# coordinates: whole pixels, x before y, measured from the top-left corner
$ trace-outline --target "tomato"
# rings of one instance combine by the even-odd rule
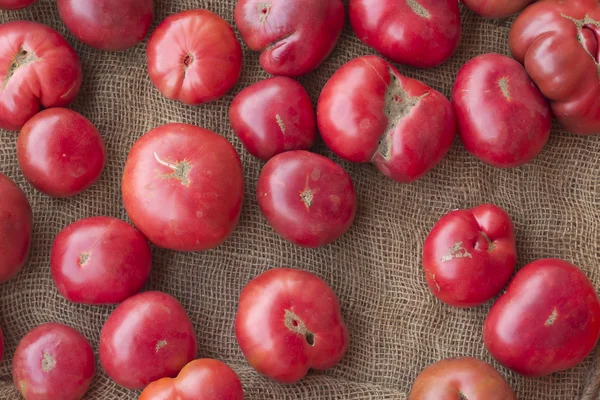
[[[582,271],[574,265],[562,260],[554,259],[542,259],[527,265],[517,273],[504,295],[494,304],[485,321],[483,336],[485,345],[490,353],[498,362],[520,374],[531,377],[540,377],[571,368],[580,363],[594,348],[600,336],[600,303],[594,287]]]
[[[258,204],[264,216],[275,231],[285,239],[297,245],[313,248],[323,246],[332,243],[344,234],[352,224],[356,213],[356,192],[350,176],[342,167],[325,157],[302,150],[297,150],[280,154],[274,157],[266,164],[261,172],[257,186]]]
[[[48,26],[28,21],[14,21],[0,24],[0,57],[0,80],[2,87],[0,94],[0,129],[17,131],[42,108],[62,107],[71,103],[78,94],[82,81],[82,70],[78,56],[66,40],[57,32]]]
[[[467,7],[479,15],[488,18],[503,18],[508,17],[522,10],[534,0],[513,0],[509,1],[503,0],[461,0],[465,5]]]
[[[549,138],[552,121],[551,111],[546,100],[528,76],[525,70],[518,62],[503,55],[491,53],[475,57],[464,65],[459,72],[452,93],[452,101],[456,114],[461,139],[469,152],[482,161],[495,167],[508,168],[521,166],[533,160],[543,149]]]
[[[87,339],[79,332],[73,328],[59,323],[48,323],[39,326],[30,331],[19,343],[14,355],[12,369],[14,383],[25,400],[81,400],[89,388],[95,371],[95,363],[93,350]]]
[[[407,183],[417,180],[439,163],[449,150],[456,135],[456,122],[450,102],[440,93],[421,82],[401,75],[391,64],[376,56],[366,56],[357,58],[343,65],[326,84],[318,101],[317,114],[319,130],[325,142],[334,153],[346,160],[354,162],[372,162],[378,170],[395,181]]]
[[[597,0],[547,0],[537,2],[526,8],[513,23],[509,35],[509,44],[513,57],[524,64],[527,72],[541,91],[550,101],[554,116],[568,131],[578,134],[600,134],[600,80],[598,76],[598,67],[600,60],[600,49],[598,42],[600,31],[600,5]]]
[[[197,345],[195,333],[190,319],[181,304],[170,295],[159,292],[145,292],[129,298],[119,305],[108,318],[102,329],[100,339],[100,361],[108,376],[121,386],[134,390],[143,388],[153,381],[166,377],[175,377],[185,365],[196,357]]]
[[[0,9],[7,10],[14,10],[24,8],[29,6],[35,3],[38,0],[0,0]]]
[[[20,131],[17,146],[17,153],[19,166],[26,179],[38,190],[47,195],[54,197],[69,197],[74,196],[86,190],[98,180],[104,168],[106,160],[106,149],[101,135],[92,123],[84,117],[74,111],[63,108],[53,108],[42,111],[29,120]]]
[[[461,24],[458,0],[349,0],[349,10],[351,25],[360,40],[394,62],[419,67],[427,68],[436,66],[444,62],[454,53],[458,46],[461,38]]]
[[[239,306],[235,322],[235,332],[241,350],[252,367],[262,374],[282,383],[295,383],[304,377],[310,369],[326,370],[338,363],[345,353],[349,344],[349,335],[341,315],[339,303],[335,293],[323,280],[311,273],[305,271],[282,268],[277,268],[266,272],[253,279],[242,290],[239,301]]]
[[[56,237],[53,243],[50,260],[52,277],[59,292],[71,302],[89,304],[112,304],[121,302],[140,291],[149,277],[152,261],[151,250],[144,236],[137,230],[121,220],[109,217],[93,217],[80,220],[63,229]]]
[[[211,359],[199,359],[189,363],[182,369],[177,378],[164,378],[150,384],[142,393],[139,400],[170,400],[174,399],[183,400],[244,400],[244,394],[240,380],[236,373],[227,365],[222,362]]]
[[[208,10],[196,9],[182,12],[169,16],[159,25],[150,37],[147,47],[148,72],[152,82],[165,97],[191,105],[197,105],[217,99],[226,94],[237,82],[241,73],[243,57],[241,47],[232,28],[223,18]]]
[[[305,0],[301,2],[294,0],[239,0],[236,5],[234,19],[243,40],[251,50],[261,52],[260,63],[267,73],[274,75],[293,76],[301,76],[317,68],[332,52],[340,36],[345,23],[345,13],[343,4],[341,0]]]
[[[60,17],[70,31],[81,41],[87,45],[98,49],[110,51],[117,51],[129,49],[143,40],[148,33],[154,16],[154,5],[153,0],[56,0]]]
[[[291,78],[283,77],[275,77],[261,81],[242,90],[234,99],[230,107],[229,116],[232,128],[249,152],[260,159],[267,160],[280,153],[291,150],[307,150],[312,147],[316,137],[316,117],[310,97],[301,84]]]
[[[496,296],[509,281],[515,269],[517,256],[515,233],[510,216],[502,208],[489,204],[485,204],[471,209],[452,211],[440,219],[426,238],[423,249],[423,265],[429,287],[436,297],[447,304],[458,307],[471,307],[479,305]]]
[[[8,177],[0,173],[0,222],[0,283],[8,281],[18,273],[23,267],[28,257],[31,243],[33,218],[31,207],[23,191]]]
[[[122,181],[123,200],[127,213],[134,224],[155,246],[182,251],[195,251],[213,248],[221,244],[231,235],[239,220],[244,196],[244,180],[241,162],[235,149],[226,139],[208,130],[187,124],[168,124],[157,128],[142,136],[133,146],[127,160]]]
[[[413,385],[410,395],[408,400],[461,400],[465,399],[474,400],[517,400],[516,396],[503,376],[489,364],[476,358],[465,357],[441,360],[430,365],[419,374]]]

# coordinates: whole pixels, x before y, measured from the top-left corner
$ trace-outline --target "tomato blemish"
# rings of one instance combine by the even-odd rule
[[[311,346],[315,346],[315,335],[307,328],[305,324],[297,315],[290,311],[286,309],[284,317],[284,325],[291,331],[304,337],[307,343]]]
[[[42,371],[47,372],[51,371],[54,367],[55,367],[56,363],[55,359],[47,352],[43,352],[43,357],[41,363],[41,367]]]

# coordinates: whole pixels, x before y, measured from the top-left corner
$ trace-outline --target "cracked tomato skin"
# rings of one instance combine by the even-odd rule
[[[360,40],[394,62],[422,68],[434,67],[443,63],[454,53],[458,46],[461,38],[461,26],[459,5],[457,0],[349,0],[349,11],[351,24],[356,34]]]
[[[108,376],[118,384],[130,390],[142,389],[152,382],[165,377],[175,377],[186,364],[195,359],[197,352],[196,336],[190,319],[182,305],[170,295],[160,292],[144,292],[129,298],[119,305],[107,319],[102,329],[100,337],[100,361]]]
[[[14,383],[25,400],[81,400],[88,390],[95,371],[95,363],[93,350],[89,342],[80,332],[69,326],[57,323],[46,323],[35,328],[22,338],[18,345],[13,358],[12,370]]]
[[[154,382],[147,386],[145,390],[141,393],[139,400],[170,400],[174,399],[183,400],[244,400],[244,394],[241,382],[234,370],[224,363],[213,359],[199,359],[190,362],[184,367],[176,378],[164,378]]]
[[[257,198],[261,211],[273,229],[286,240],[303,247],[316,248],[330,244],[340,238],[352,225],[356,212],[356,193],[351,177],[342,167],[326,157],[303,150],[297,150],[279,154],[267,162],[260,174],[257,186]]]
[[[273,75],[296,77],[309,73],[319,66],[332,52],[340,36],[345,23],[345,13],[343,4],[341,0],[306,0],[302,1],[292,0],[239,0],[236,6],[234,16],[236,24],[243,40],[251,50],[261,52],[260,63],[265,71]]]
[[[522,10],[534,0],[513,0],[509,1],[503,0],[461,0],[464,5],[468,8],[479,15],[486,18],[504,18],[513,15]]]
[[[541,259],[526,266],[517,273],[505,292],[492,307],[485,321],[483,335],[485,345],[491,355],[504,366],[522,375],[530,377],[539,377],[572,368],[581,362],[594,348],[600,336],[600,301],[593,285],[581,270],[571,263],[558,259]]]
[[[376,56],[363,56],[348,62],[335,72],[325,86],[318,101],[317,116],[319,130],[327,146],[340,157],[346,160],[359,163],[372,162],[379,171],[396,182],[409,183],[418,180],[438,164],[448,152],[456,135],[456,123],[451,103],[440,93],[421,82],[401,75],[391,64]]]
[[[509,33],[509,46],[514,58],[524,64],[528,74],[549,100],[555,117],[568,131],[577,134],[587,135],[600,133],[600,84],[599,71],[600,49],[598,42],[600,35],[600,4],[595,0],[573,0],[569,1],[545,0],[534,3],[525,9],[514,22]]]
[[[199,105],[220,98],[232,89],[240,77],[242,66],[242,50],[232,27],[220,16],[208,10],[196,9],[182,12],[167,17],[152,34],[147,45],[148,72],[152,82],[165,97],[191,105]]]
[[[0,0],[0,9],[5,10],[15,10],[25,8],[34,4],[37,0]]]
[[[122,181],[122,189],[125,208],[133,224],[156,246],[179,251],[198,251],[213,248],[221,244],[232,234],[240,217],[244,194],[244,180],[241,161],[234,147],[223,137],[211,131],[191,125],[174,123],[161,126],[143,135],[132,147],[126,163]]]
[[[302,379],[310,369],[325,370],[331,368],[338,363],[345,353],[349,344],[349,334],[342,318],[339,302],[335,293],[323,280],[310,272],[284,268],[275,268],[256,277],[245,286],[241,292],[235,324],[235,330],[238,343],[249,364],[260,373],[281,383],[295,383]]]
[[[442,217],[435,225],[425,240],[423,251],[423,265],[428,285],[433,294],[444,303],[457,307],[473,307],[484,303],[498,294],[509,281],[515,269],[517,257],[516,242],[513,224],[510,217],[502,208],[489,204],[485,204],[471,209],[455,210]]]
[[[459,135],[467,151],[483,162],[498,168],[511,168],[521,166],[531,161],[543,150],[550,136],[552,116],[548,103],[540,91],[531,80],[522,66],[517,61],[499,54],[491,53],[475,57],[465,64],[459,72],[452,93],[452,102],[457,118]]]

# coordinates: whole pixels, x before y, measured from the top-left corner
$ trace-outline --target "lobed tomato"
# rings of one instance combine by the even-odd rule
[[[0,0],[0,9],[7,10],[15,10],[24,8],[29,6],[35,3],[38,0]]]
[[[465,6],[479,15],[488,18],[503,18],[508,17],[524,9],[524,8],[535,0],[514,0],[510,1],[502,0],[461,0]]]

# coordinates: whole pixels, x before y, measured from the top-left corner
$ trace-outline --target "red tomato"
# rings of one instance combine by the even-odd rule
[[[185,365],[196,357],[197,345],[195,333],[190,319],[181,305],[176,299],[167,294],[159,292],[145,292],[129,298],[119,305],[109,317],[102,328],[100,340],[100,361],[108,376],[121,386],[134,390],[143,388],[153,381],[166,377],[175,377]]]
[[[29,6],[35,3],[38,0],[0,0],[0,9],[9,10],[14,10],[24,8]]]
[[[598,77],[598,65],[600,61],[600,48],[598,44],[600,33],[600,3],[596,0],[547,0],[537,2],[526,8],[513,23],[509,36],[509,44],[513,57],[524,64],[528,74],[544,95],[550,100],[553,113],[559,122],[569,131],[579,134],[600,134],[600,81]]]
[[[189,105],[197,105],[220,98],[228,92],[237,82],[241,73],[243,55],[240,44],[232,28],[223,18],[208,10],[197,9],[183,12],[169,16],[159,25],[150,37],[147,48],[147,56],[150,79],[163,95],[172,100],[178,100]]]
[[[150,384],[142,393],[139,400],[170,400],[174,399],[183,400],[244,400],[244,394],[240,380],[236,373],[228,366],[220,361],[209,359],[199,359],[189,363],[182,369],[177,378],[164,378]]]
[[[240,217],[244,194],[244,180],[241,162],[235,149],[226,139],[208,130],[187,124],[167,124],[150,131],[139,139],[132,148],[126,163],[122,184],[124,205],[132,222],[151,242],[160,247],[183,251],[195,251],[213,248],[223,243],[233,232]]]
[[[471,307],[479,305],[496,296],[509,281],[515,269],[517,256],[515,233],[510,216],[502,208],[489,204],[485,204],[471,209],[452,211],[440,219],[425,240],[423,251],[423,265],[429,287],[436,297],[447,304],[458,307]]]
[[[87,304],[112,304],[121,302],[140,291],[149,277],[152,260],[151,250],[144,236],[137,230],[121,220],[109,217],[94,217],[77,221],[64,229],[56,236],[52,248],[50,261],[52,276],[59,292],[70,301]]]
[[[304,377],[311,368],[322,370],[329,369],[339,362],[349,346],[349,335],[341,315],[339,302],[333,290],[322,280],[311,273],[294,269],[277,268],[264,273],[250,281],[241,292],[238,311],[235,322],[235,332],[240,347],[250,365],[260,373],[282,383],[295,383]]]
[[[452,101],[456,114],[460,136],[467,150],[481,161],[500,168],[518,167],[531,161],[541,152],[548,140],[551,128],[552,116],[547,102],[519,63],[505,56],[493,53],[478,56],[466,63],[459,72],[452,93]]]
[[[106,160],[106,150],[102,137],[94,125],[84,117],[74,111],[63,108],[52,108],[38,113],[24,125],[18,137],[17,150],[19,167],[26,178],[36,189],[52,197],[69,197],[74,196],[86,190],[98,180],[104,168]]]
[[[14,354],[12,369],[14,383],[23,397],[27,400],[81,400],[89,388],[95,371],[95,363],[93,350],[87,339],[79,332],[73,328],[59,323],[48,323],[39,326],[30,331],[20,342]]]
[[[231,126],[249,152],[260,159],[267,160],[280,153],[291,150],[307,150],[312,147],[316,137],[316,121],[315,114],[311,100],[308,94],[301,84],[291,78],[283,77],[275,77],[261,81],[242,90],[233,100],[229,113]]]
[[[477,14],[486,18],[503,18],[508,17],[522,10],[534,0],[513,0],[509,1],[503,0],[461,0],[466,6]]]
[[[447,153],[456,135],[456,123],[451,104],[443,95],[419,81],[402,76],[391,64],[376,56],[365,56],[353,60],[342,66],[325,85],[318,102],[317,116],[319,129],[326,144],[341,158],[354,162],[372,162],[378,170],[395,181],[407,183],[417,180],[438,164]]]
[[[503,376],[490,365],[478,359],[466,357],[442,360],[430,365],[422,371],[414,383],[408,400],[462,400],[466,399],[473,400],[517,400],[516,396]]]
[[[594,287],[585,275],[575,266],[565,261],[554,259],[542,259],[529,264],[517,273],[506,292],[494,305],[490,311],[485,322],[483,335],[485,345],[490,353],[498,362],[520,374],[531,377],[540,377],[571,368],[580,363],[594,348],[600,336],[600,303]]]
[[[350,176],[342,167],[325,157],[302,150],[297,150],[280,154],[272,158],[264,167],[258,180],[257,193],[259,207],[272,228],[285,239],[297,245],[314,248],[332,243],[344,234],[352,224],[356,213],[356,195],[354,186]]]
[[[394,62],[425,68],[437,66],[445,61],[454,53],[458,46],[461,38],[461,24],[458,0],[349,0],[350,21],[355,32],[360,40]]]
[[[345,21],[345,13],[343,4],[341,0],[305,0],[301,1],[293,0],[239,0],[235,9],[235,22],[243,40],[251,50],[261,52],[260,61],[261,66],[271,75],[300,76],[312,71],[322,63],[332,52],[341,34]]]
[[[87,45],[98,49],[110,51],[117,51],[129,49],[143,40],[148,33],[154,16],[154,5],[153,0],[56,0],[58,11],[61,18],[69,30],[81,41]]]
[[[28,256],[31,242],[33,218],[30,205],[23,191],[11,180],[0,172],[0,283],[6,282],[13,277],[23,268]]]

